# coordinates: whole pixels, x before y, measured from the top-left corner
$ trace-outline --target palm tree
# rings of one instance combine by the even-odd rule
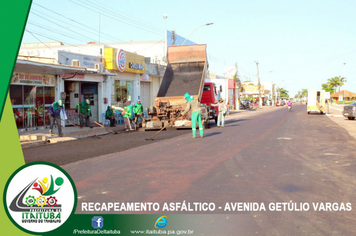
[[[328,79],[328,84],[331,88],[335,88],[339,87],[338,91],[340,91],[341,86],[342,86],[347,82],[345,77],[338,76]]]
[[[344,85],[347,81],[345,77],[340,77],[339,75],[339,81],[340,81],[339,86],[339,90],[340,92],[340,87]]]
[[[308,89],[302,89],[301,94],[301,96],[304,97],[302,98],[307,97],[308,93]]]

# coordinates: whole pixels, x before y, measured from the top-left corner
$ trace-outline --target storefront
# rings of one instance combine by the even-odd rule
[[[111,77],[111,94],[109,103],[113,106],[118,108],[122,108],[128,105],[129,100],[135,103],[138,99],[142,100],[141,93],[141,75],[144,74],[145,68],[145,57],[119,49],[111,48],[105,48],[105,69],[109,70],[114,73],[117,73],[117,75]]]
[[[65,97],[65,108],[69,123],[78,124],[78,116],[76,112],[76,106],[81,102],[89,100],[91,107],[91,115],[90,119],[97,122],[103,122],[103,114],[106,110],[106,106],[109,105],[108,97],[110,93],[110,76],[116,74],[104,73],[103,71],[104,63],[102,58],[98,56],[94,56],[64,51],[58,51],[58,63],[67,65],[79,67],[83,66],[85,70],[85,73],[65,73],[60,75],[59,84],[60,91]]]
[[[55,93],[56,75],[40,74],[21,72],[14,72],[10,86],[9,92],[16,124],[19,129],[27,130],[48,126],[50,123],[48,109],[51,104],[55,101]]]
[[[17,127],[20,131],[45,128],[49,128],[50,122],[50,116],[48,110],[49,106],[54,102],[63,99],[66,110],[68,104],[65,86],[70,86],[65,83],[63,78],[69,78],[62,75],[69,75],[67,74],[84,75],[83,79],[89,78],[86,82],[96,82],[100,81],[103,82],[105,75],[91,72],[88,74],[87,68],[75,68],[71,66],[36,62],[25,60],[17,60],[9,90],[13,111]],[[97,83],[97,95],[102,94],[100,85]],[[89,96],[85,91],[80,96],[78,93],[78,97],[82,97]],[[67,125],[63,120],[61,126]],[[77,95],[73,94],[73,98]],[[86,91],[87,89],[82,90]]]
[[[103,99],[103,94],[105,94],[102,89],[105,77],[106,76],[99,74],[75,74],[71,73],[67,74],[63,74],[59,77],[64,85],[65,103],[65,108],[69,123],[78,124],[78,119],[76,111],[76,107],[79,103],[88,99],[90,101],[91,109],[91,115],[90,119],[98,122],[102,122],[102,113],[106,110],[105,106],[107,99]]]

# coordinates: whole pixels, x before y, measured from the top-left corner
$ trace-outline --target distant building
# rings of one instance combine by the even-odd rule
[[[333,99],[333,100],[337,102],[342,101],[352,101],[356,100],[356,93],[351,92],[346,90],[341,90],[343,91],[340,91],[329,96]]]

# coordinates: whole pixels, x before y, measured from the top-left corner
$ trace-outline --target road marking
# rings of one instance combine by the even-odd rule
[[[324,153],[324,155],[330,155],[328,156],[334,155],[338,155],[340,154],[328,153]]]
[[[343,109],[336,108],[336,107],[331,106],[329,107],[337,110],[342,111]]]
[[[338,117],[345,117],[342,115],[334,115],[326,114],[327,116]]]
[[[279,140],[283,140],[281,139],[286,140],[291,140],[293,138],[284,137],[280,137],[282,138],[276,138]]]

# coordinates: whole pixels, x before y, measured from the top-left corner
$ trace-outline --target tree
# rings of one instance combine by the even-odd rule
[[[339,90],[340,92],[340,87],[344,85],[347,82],[345,77],[337,76],[334,77],[327,80],[328,81],[327,83],[331,88],[335,88],[339,87],[338,91]]]
[[[322,85],[322,90],[325,90],[326,92],[330,92],[330,94],[336,93],[335,92],[336,89],[333,87],[329,85],[331,84],[325,83],[323,84]]]
[[[303,97],[301,95],[301,91],[297,91],[299,92],[293,97],[297,99]]]
[[[308,89],[302,89],[301,94],[301,95],[303,98],[308,96]]]
[[[289,93],[288,95],[289,91],[287,91],[287,90],[283,88],[279,88],[280,97],[283,98],[281,97],[289,98]]]

